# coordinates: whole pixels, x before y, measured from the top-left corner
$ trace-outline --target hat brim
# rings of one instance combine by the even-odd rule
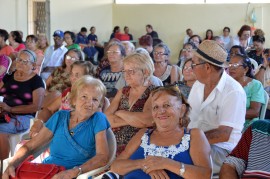
[[[201,55],[195,50],[194,53],[194,55],[203,60],[207,62],[208,63],[212,64],[212,65],[224,68],[227,68],[228,66],[227,62],[224,62],[224,63],[220,65],[213,62],[209,60]]]

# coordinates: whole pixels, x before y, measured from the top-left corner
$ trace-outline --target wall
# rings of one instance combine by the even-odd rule
[[[235,4],[231,5],[227,4],[226,5],[214,4],[186,5],[125,5],[113,4],[113,25],[119,25],[122,29],[125,25],[129,26],[130,31],[135,37],[137,39],[146,33],[145,28],[145,24],[151,24],[158,33],[161,39],[168,44],[172,51],[171,61],[176,62],[180,48],[182,47],[183,39],[185,35],[185,30],[190,27],[194,32],[202,37],[205,37],[205,31],[209,28],[213,30],[215,35],[220,35],[224,26],[228,26],[231,27],[232,34],[235,35],[243,23],[251,25],[249,22],[245,22],[245,19],[247,4]],[[269,34],[269,30],[270,4],[251,4],[248,13],[250,15],[252,9],[255,8],[257,19],[256,27],[264,29]],[[270,46],[270,40],[266,45]]]
[[[95,26],[97,31],[96,33],[98,36],[100,42],[108,39],[111,32],[112,24],[112,0],[50,0],[51,10],[51,33],[58,29],[66,30],[70,30],[75,32],[79,32],[81,27],[85,27],[89,30],[91,26]]]
[[[0,28],[5,29],[9,32],[9,31],[18,30],[22,30],[24,34],[24,38],[27,33],[27,0],[0,0]]]

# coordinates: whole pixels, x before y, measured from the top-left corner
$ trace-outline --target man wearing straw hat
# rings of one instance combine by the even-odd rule
[[[227,54],[225,49],[216,42],[211,40],[204,40],[199,46],[192,59],[192,69],[197,78],[197,79],[192,88],[188,100],[191,106],[189,128],[199,128],[203,130],[211,146],[211,154],[213,162],[213,170],[214,174],[219,173],[221,165],[227,156],[237,144],[241,137],[241,133],[245,119],[246,109],[246,95],[241,85],[227,74],[224,69],[226,65]]]

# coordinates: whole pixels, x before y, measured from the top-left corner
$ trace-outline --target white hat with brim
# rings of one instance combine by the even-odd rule
[[[211,40],[204,40],[199,46],[197,50],[194,53],[194,55],[203,60],[215,66],[221,67],[225,67],[224,68],[228,66],[226,61],[228,55],[225,49],[215,41]]]

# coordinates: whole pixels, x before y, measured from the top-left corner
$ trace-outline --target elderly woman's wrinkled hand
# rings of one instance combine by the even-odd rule
[[[62,171],[55,175],[54,175],[52,179],[70,179],[78,177],[77,176],[73,169],[69,169],[71,170]]]
[[[162,157],[151,156],[147,156],[147,157],[144,162],[143,164],[143,168],[144,172],[148,174],[153,171],[157,170],[161,170],[165,169],[164,164],[165,162],[166,164],[166,158]]]
[[[9,176],[14,177],[15,177],[15,170],[14,166],[10,165],[10,167],[9,165],[3,174],[2,179],[9,179]]]
[[[156,170],[149,173],[149,174],[151,178],[152,179],[169,179],[169,177],[165,171],[163,170]]]

